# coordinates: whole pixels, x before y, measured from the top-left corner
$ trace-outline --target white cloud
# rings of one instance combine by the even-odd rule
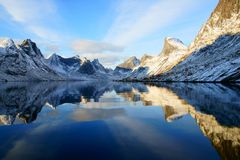
[[[41,2],[40,2],[36,0],[0,0],[0,5],[3,7],[10,17],[11,20],[16,23],[22,25],[22,26],[25,30],[34,34],[39,38],[43,39],[54,40],[52,41],[57,40],[59,39],[59,35],[54,31],[54,28],[50,29],[50,25],[51,27],[58,18],[57,11],[57,9],[52,0],[41,0]]]
[[[50,2],[52,1],[45,0],[41,0],[41,3],[38,2],[40,1],[32,0],[0,0],[0,4],[6,9],[15,21],[25,23],[31,21],[37,21],[41,20],[48,15],[50,16],[53,14],[55,14],[56,10],[55,6]]]
[[[119,52],[123,51],[123,47],[111,44],[112,43],[100,42],[89,40],[75,40],[72,44],[72,49],[73,49],[78,53],[95,53],[112,52]]]
[[[182,16],[187,13],[196,6],[199,2],[191,0],[183,0],[179,1],[173,0],[153,0],[149,1],[141,0],[122,0],[118,6],[116,10],[117,10],[118,15],[113,24],[109,30],[104,40],[107,41],[115,43],[113,44],[124,45],[122,46],[128,45],[141,39],[150,34],[152,34],[169,25]]]
[[[121,59],[121,53],[124,49],[123,47],[104,42],[88,40],[76,40],[71,44],[71,48],[75,51],[75,54],[77,54],[81,57],[85,57],[91,60],[97,59],[105,66],[112,67],[112,68],[117,65],[116,64],[120,63]]]

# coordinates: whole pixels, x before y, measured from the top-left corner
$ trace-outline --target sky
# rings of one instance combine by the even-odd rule
[[[0,0],[0,37],[5,38],[12,38],[17,44],[25,39],[30,39],[36,43],[47,59],[51,54],[56,53],[64,57],[71,57],[77,55],[91,59],[98,58],[106,67],[113,67],[121,62],[131,56],[136,56],[139,58],[145,54],[154,55],[160,54],[164,41],[165,37],[171,37],[178,38],[188,45],[192,42],[203,24],[205,23],[219,1],[217,0],[128,0]]]

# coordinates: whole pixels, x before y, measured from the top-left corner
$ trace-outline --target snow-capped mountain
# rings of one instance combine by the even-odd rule
[[[0,39],[0,81],[33,81],[66,80],[80,80],[97,79],[101,78],[110,79],[112,71],[106,68],[96,59],[92,61],[85,58],[81,58],[77,56],[69,58],[64,58],[56,54],[53,55],[46,60],[37,45],[29,39],[25,40],[20,44],[15,44],[13,40],[5,38],[6,39]]]
[[[50,80],[61,80],[65,79],[61,77],[58,74],[48,67],[48,66],[45,62],[45,60],[41,52],[38,48],[36,44],[29,39],[25,40],[20,44],[16,45],[13,40],[9,39],[5,38],[7,39],[1,39],[0,44],[0,81],[29,81]]]
[[[153,56],[145,54],[144,53],[144,57],[143,55],[142,58],[140,60],[140,66],[144,66],[149,60],[153,58]]]
[[[112,73],[113,73],[113,74],[116,78],[117,79],[123,79],[127,77],[132,73],[132,69],[122,68],[117,66]]]
[[[164,81],[240,81],[240,4],[239,0],[233,0],[229,1],[225,0],[220,0],[219,4],[211,15],[207,22],[202,28],[196,38],[194,42],[189,47],[188,55],[184,61],[177,65],[170,71],[161,75],[156,76],[150,79]]]
[[[157,56],[153,56],[145,55],[142,57],[139,65],[133,68],[133,72],[129,73],[127,77],[129,79],[142,79],[151,76],[160,74],[170,70],[171,69],[182,60],[185,55],[187,51],[187,47],[183,44],[183,42],[178,39],[169,37],[168,36],[165,40],[162,52]]]
[[[78,57],[64,58],[60,56],[55,53],[46,60],[48,65],[57,72],[63,74],[67,74],[75,71],[80,67],[81,63],[81,59]]]
[[[46,60],[49,67],[59,74],[68,79],[81,80],[83,80],[87,78],[98,78],[102,76],[107,76],[106,78],[110,76],[109,71],[96,59],[92,61],[91,61],[86,58],[80,58],[79,56],[75,56],[70,58],[64,58],[56,54],[54,54]]]
[[[105,67],[96,59],[92,61],[85,59],[85,61],[83,61],[79,69],[78,68],[78,72],[85,74],[91,75],[92,74],[107,74],[107,69],[105,69]]]
[[[121,79],[128,77],[132,72],[134,69],[135,68],[139,66],[141,62],[141,61],[134,56],[129,58],[128,59],[121,64],[120,64],[114,69],[113,74],[115,76],[116,76]]]
[[[117,66],[117,67],[122,68],[128,69],[132,69],[138,66],[139,66],[140,62],[139,58],[138,60],[134,55],[133,57],[131,57],[128,59],[123,63]]]

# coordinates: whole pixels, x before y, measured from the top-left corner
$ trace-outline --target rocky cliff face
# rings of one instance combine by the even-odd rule
[[[230,81],[240,81],[240,34],[236,35],[229,35],[223,36],[216,40],[213,44],[203,48],[195,52],[184,61],[176,66],[170,71],[158,76],[152,77],[151,81],[152,80],[161,81],[209,81],[213,82]]]
[[[156,68],[154,68],[150,71],[149,76],[153,75],[157,75],[168,71],[173,67],[180,62],[185,55],[187,50],[187,48],[183,43],[181,40],[174,38],[168,37],[166,38],[165,39],[164,46],[162,51],[157,59],[158,60]],[[149,67],[151,64],[150,62]]]
[[[183,57],[183,62],[177,65],[170,71],[157,76],[152,77],[151,80],[158,81],[219,81],[240,81],[240,15],[240,0],[233,0],[229,1],[225,0],[220,0],[219,4],[212,14],[207,22],[203,27],[197,36],[195,40],[191,45],[185,57]]]
[[[42,54],[35,43],[28,39],[23,41],[21,45],[17,45],[10,39],[4,39],[0,41],[0,81],[28,81],[49,80],[59,80],[64,79],[58,75],[58,74],[48,67]]]
[[[204,26],[202,28],[196,37],[194,41],[190,46],[190,52],[192,52],[196,50],[204,47],[211,44],[222,35],[227,35],[232,34],[230,35],[236,34],[240,32],[240,1],[238,0],[220,0],[219,3]]]

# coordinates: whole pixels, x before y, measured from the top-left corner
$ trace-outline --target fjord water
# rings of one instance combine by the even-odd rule
[[[240,85],[234,84],[180,83],[163,83],[153,84],[131,83],[103,82],[60,82],[26,83],[2,83],[0,87],[0,159],[145,159],[240,159]]]

